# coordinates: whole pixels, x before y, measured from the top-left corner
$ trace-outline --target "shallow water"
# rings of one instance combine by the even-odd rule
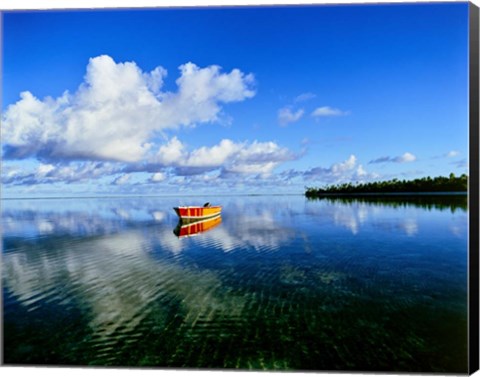
[[[2,262],[3,298],[4,362],[10,364],[86,365],[291,370],[341,370],[435,372],[467,372],[467,219],[466,198],[434,198],[429,202],[410,201],[406,198],[385,200],[308,200],[301,196],[249,197],[187,198],[151,198],[8,200],[2,202],[3,249]],[[171,207],[178,205],[201,204],[208,201],[223,205],[222,221],[207,232],[179,239],[174,233],[178,220]]]

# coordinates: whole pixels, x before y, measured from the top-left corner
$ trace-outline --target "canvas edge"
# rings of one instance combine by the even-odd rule
[[[470,126],[469,147],[469,265],[469,324],[469,356],[468,360],[469,364],[468,370],[471,375],[479,369],[479,155],[479,38],[479,7],[470,2],[469,7],[469,122]]]
[[[480,266],[479,261],[479,230],[480,226],[479,219],[479,161],[480,153],[479,144],[480,140],[479,135],[479,43],[479,7],[470,1],[469,6],[469,134],[469,188],[468,197],[469,219],[469,238],[468,291],[468,301],[469,307],[468,316],[468,348],[469,352],[468,359],[468,373],[472,374],[479,370],[479,358],[480,352],[479,343],[480,339],[479,334],[480,330],[479,325],[480,316],[479,311],[479,270]],[[3,24],[3,13],[20,9],[6,9],[0,9],[0,35]],[[0,367],[5,367],[3,356],[3,335],[0,346]],[[73,9],[65,8],[56,10],[80,11],[84,8]],[[2,298],[0,295],[0,312],[3,318],[2,307]],[[3,321],[0,321],[0,334],[3,333]],[[390,4],[407,4],[400,0]],[[327,375],[330,371],[316,371]],[[1,50],[0,52],[0,63],[3,62]],[[375,3],[362,3],[362,5],[377,4]],[[116,8],[97,9],[101,10],[111,10]],[[341,5],[339,2],[328,5]],[[35,9],[39,10],[54,10],[56,9]],[[173,8],[182,8],[182,6],[177,7],[172,5]],[[0,101],[2,92],[0,87]],[[315,4],[319,6],[328,4]],[[56,368],[61,367],[55,364]],[[136,8],[126,8],[134,10]]]

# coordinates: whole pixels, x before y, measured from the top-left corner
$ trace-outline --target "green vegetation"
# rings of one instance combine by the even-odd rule
[[[308,187],[306,189],[305,195],[310,198],[320,197],[324,196],[340,194],[356,195],[369,194],[384,194],[407,193],[428,193],[451,192],[466,192],[468,188],[468,177],[464,174],[457,178],[452,172],[449,177],[434,177],[436,178],[426,177],[408,181],[395,179],[386,181],[363,183],[347,183],[336,185],[331,185],[320,188]]]

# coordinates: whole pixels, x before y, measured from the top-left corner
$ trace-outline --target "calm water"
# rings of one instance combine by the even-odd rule
[[[307,200],[302,196],[253,197],[187,198],[169,198],[6,200],[2,201],[3,251],[2,272],[3,298],[4,362],[8,364],[46,364],[264,369],[467,372],[467,219],[466,198],[406,200]],[[181,204],[200,204],[209,200],[224,206],[221,224],[193,237],[179,238],[174,234],[177,218],[171,207]]]

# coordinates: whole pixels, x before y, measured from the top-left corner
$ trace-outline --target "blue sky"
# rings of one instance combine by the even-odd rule
[[[403,179],[468,172],[468,3],[399,5],[337,5],[283,7],[11,12],[3,12],[2,184],[4,196],[209,193],[302,193],[305,186],[396,178]]]

